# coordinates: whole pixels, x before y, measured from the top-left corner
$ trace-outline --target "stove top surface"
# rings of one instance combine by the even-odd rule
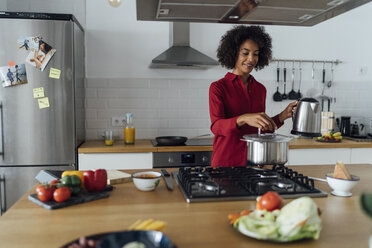
[[[177,146],[212,146],[213,144],[213,140],[211,139],[188,139],[185,143]],[[156,140],[151,140],[152,145],[155,147],[163,146],[157,143]]]
[[[269,169],[265,169],[253,167],[220,167],[216,168],[208,167],[184,167],[175,172],[174,175],[179,186],[185,197],[187,202],[215,201],[234,200],[252,200],[261,195],[269,191],[274,191],[278,193],[284,198],[295,198],[300,196],[321,197],[327,196],[327,193],[319,190],[315,188],[313,180],[286,167],[278,165],[274,165]]]

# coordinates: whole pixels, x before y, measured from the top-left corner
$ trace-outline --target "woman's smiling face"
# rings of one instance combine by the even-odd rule
[[[250,73],[254,69],[258,62],[259,56],[259,48],[257,44],[252,40],[249,39],[242,43],[242,44],[239,50],[239,54],[237,59],[235,65],[234,71],[239,75],[246,75]]]

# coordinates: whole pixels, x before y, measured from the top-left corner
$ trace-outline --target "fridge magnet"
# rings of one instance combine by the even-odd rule
[[[57,50],[53,48],[48,44],[42,40],[39,40],[39,44],[38,47],[35,51],[31,51],[26,59],[27,63],[28,63],[40,70],[43,71],[50,60],[56,51]]]
[[[14,61],[12,61],[7,64],[11,67],[15,66],[15,65]]]
[[[50,70],[49,77],[51,78],[58,79],[60,78],[61,70],[54,68],[50,68]]]
[[[42,87],[38,88],[34,88],[33,90],[33,94],[34,98],[41,98],[45,96],[44,93],[44,88]]]
[[[25,64],[18,64],[20,65],[15,64],[17,65],[11,67],[7,66],[0,67],[0,81],[3,87],[7,87],[22,84],[26,84],[27,82],[27,76],[25,66]]]
[[[49,101],[48,97],[43,97],[45,98],[38,98],[38,101],[39,109],[48,108],[49,106],[50,108]]]
[[[43,39],[42,38],[41,36],[31,36],[27,37],[25,36],[21,36],[17,38],[18,47],[19,49],[23,49],[29,51],[35,51],[38,49],[39,45],[39,41]]]

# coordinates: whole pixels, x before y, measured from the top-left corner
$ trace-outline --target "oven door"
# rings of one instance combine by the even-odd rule
[[[206,166],[210,166],[211,164],[212,151],[194,151],[190,152],[153,152],[153,168],[182,167]]]

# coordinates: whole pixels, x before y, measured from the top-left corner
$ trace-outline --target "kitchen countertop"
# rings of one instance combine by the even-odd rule
[[[115,141],[113,146],[105,146],[104,141],[87,141],[78,148],[78,153],[125,153],[158,152],[167,152],[190,151],[213,151],[213,146],[172,146],[154,147],[149,139],[143,140],[136,140],[136,143],[133,145],[125,145],[123,140]],[[315,141],[315,138],[311,139],[307,138],[293,138],[289,143],[289,149],[311,149],[334,148],[372,148],[372,142],[358,142],[351,140],[343,139],[342,142],[336,143],[323,143]]]
[[[162,179],[157,189],[151,192],[142,192],[137,190],[131,182],[116,185],[108,198],[55,210],[47,210],[28,200],[27,195],[34,192],[34,188],[13,205],[0,219],[0,233],[1,247],[58,247],[81,236],[85,236],[104,232],[124,230],[138,219],[144,220],[150,218],[166,221],[167,226],[164,232],[178,247],[201,247],[205,248],[246,247],[283,247],[283,245],[269,242],[254,240],[239,233],[229,225],[227,217],[228,213],[239,213],[242,209],[255,209],[255,201],[234,201],[195,203],[187,204],[180,190],[176,186],[174,191],[168,191]],[[364,165],[348,165],[350,172],[360,177],[360,181],[352,190],[353,196],[344,198],[331,195],[320,198],[313,198],[322,213],[323,230],[321,232],[319,240],[307,240],[286,244],[285,247],[308,247],[312,248],[345,247],[368,247],[368,240],[372,233],[372,219],[367,217],[360,209],[359,197],[362,192],[372,192],[370,184],[372,180],[372,165],[362,164]],[[325,173],[333,171],[334,165],[318,165],[314,166],[289,166],[305,175],[317,177],[324,177]],[[329,193],[330,189],[326,183],[316,181],[314,186]]]

